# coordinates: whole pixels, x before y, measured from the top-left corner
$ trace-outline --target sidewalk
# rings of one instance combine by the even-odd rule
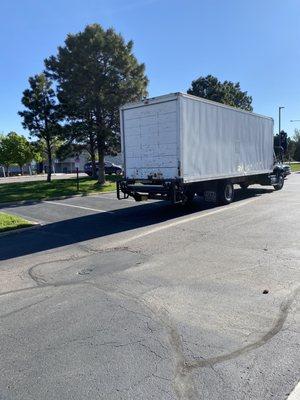
[[[47,179],[47,174],[41,174],[37,175],[29,175],[5,177],[0,177],[0,184],[11,183],[27,182],[34,181],[43,181]],[[53,180],[57,179],[72,179],[76,178],[76,173],[56,173],[51,175]],[[79,172],[79,177],[87,177],[87,175],[86,174],[81,172],[80,174]]]

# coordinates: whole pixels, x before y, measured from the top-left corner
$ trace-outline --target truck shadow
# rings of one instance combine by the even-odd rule
[[[77,243],[118,233],[149,226],[183,216],[214,208],[217,206],[206,204],[201,198],[197,198],[192,206],[188,207],[170,205],[170,203],[162,201],[147,203],[141,203],[137,205],[112,210],[112,213],[97,213],[51,223],[31,231],[17,232],[4,236],[0,240],[0,260],[6,260]],[[273,191],[273,189],[250,189],[245,191],[239,190],[235,190],[235,202],[265,194]]]

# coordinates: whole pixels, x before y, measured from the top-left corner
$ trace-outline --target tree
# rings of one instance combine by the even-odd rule
[[[61,160],[65,160],[66,158],[70,158],[74,157],[79,154],[84,150],[85,150],[85,146],[83,146],[79,144],[71,142],[65,142],[60,146],[56,152],[56,155],[57,159]]]
[[[287,151],[286,156],[289,161],[294,159],[294,155],[296,148],[296,144],[294,140],[292,138],[288,137],[287,140]]]
[[[295,129],[295,131],[293,139],[295,143],[295,146],[294,157],[293,157],[295,161],[300,161],[300,131],[299,129]]]
[[[32,149],[33,153],[33,159],[36,163],[36,173],[40,173],[43,172],[43,167],[45,152],[46,154],[45,148],[45,144],[42,140],[38,140],[36,141],[32,141],[31,144]]]
[[[92,178],[97,179],[96,152],[96,136],[94,131],[92,128],[92,124],[90,120],[86,121],[82,121],[73,119],[63,127],[63,135],[65,142],[59,152],[58,158],[62,158],[63,153],[69,154],[70,157],[85,150],[90,154],[91,161],[92,165]]]
[[[248,95],[246,91],[244,92],[241,90],[239,82],[235,83],[228,81],[221,82],[215,77],[211,75],[207,75],[206,77],[200,77],[196,80],[192,81],[191,86],[188,90],[187,93],[210,100],[222,103],[231,106],[249,111],[254,111],[251,105],[252,101],[252,97]]]
[[[0,135],[0,165],[2,165],[5,167],[7,177],[9,174],[9,166],[14,163],[13,162],[12,153],[11,143],[9,140],[8,136]]]
[[[23,119],[23,124],[24,128],[28,129],[31,135],[45,141],[48,165],[47,172],[47,182],[51,181],[53,153],[53,145],[61,130],[59,122],[61,118],[60,108],[58,104],[57,105],[56,95],[53,89],[51,80],[43,73],[29,78],[29,86],[31,87],[23,92],[22,103],[27,109],[18,113]]]
[[[20,168],[21,175],[23,175],[23,166],[28,163],[32,161],[33,157],[33,150],[30,144],[24,136],[20,135],[19,135],[15,132],[10,132],[7,136],[7,141],[8,139],[11,155],[11,157],[12,163],[17,164]]]
[[[79,142],[84,142],[90,146],[92,162],[94,157],[93,144],[96,145],[99,163],[98,182],[102,184],[105,180],[104,169],[104,155],[113,146],[117,145],[119,128],[119,107],[126,102],[138,100],[145,96],[148,80],[144,73],[144,64],[139,64],[132,52],[133,46],[133,41],[125,42],[124,38],[112,29],[104,30],[98,23],[86,27],[84,31],[74,35],[68,35],[64,46],[58,48],[58,54],[45,60],[46,72],[52,79],[56,80],[58,88],[58,97],[66,117],[71,124],[79,124],[81,131],[76,137]]]

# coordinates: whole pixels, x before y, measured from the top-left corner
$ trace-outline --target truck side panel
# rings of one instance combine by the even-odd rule
[[[147,179],[151,176],[163,179],[173,179],[178,176],[179,156],[179,137],[177,99],[154,104],[146,104],[142,106],[123,109],[121,112],[122,128],[123,133],[122,144],[125,162],[125,172],[126,178],[133,179]]]
[[[180,96],[182,148],[182,170],[184,182],[191,182],[267,173],[272,171],[273,167],[273,120],[268,118],[234,109],[188,96]]]

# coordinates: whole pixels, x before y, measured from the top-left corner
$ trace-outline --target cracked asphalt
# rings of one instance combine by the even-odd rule
[[[129,200],[117,202],[113,193],[51,202],[40,202],[1,208],[6,211],[41,222],[41,228],[0,237],[0,329],[1,347],[0,370],[0,400],[15,400],[147,399],[186,400],[279,400],[286,399],[300,379],[299,335],[300,321],[299,313],[300,221],[300,174],[294,174],[288,178],[282,191],[276,192],[267,188],[255,187],[245,192],[236,190],[236,200],[231,206],[210,208],[199,200],[190,210],[161,202],[135,203]]]

